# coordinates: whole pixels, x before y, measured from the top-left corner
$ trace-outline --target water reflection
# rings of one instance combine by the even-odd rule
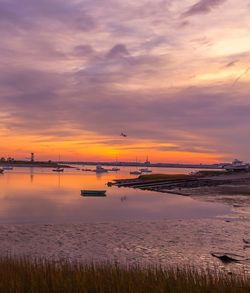
[[[34,177],[34,168],[32,167],[30,167],[30,182],[33,183]]]
[[[7,172],[2,176],[0,176],[0,223],[21,223],[25,222],[34,223],[65,223],[107,221],[148,220],[164,219],[193,218],[212,217],[229,213],[228,207],[220,204],[204,203],[195,201],[190,198],[173,195],[142,191],[132,189],[115,187],[109,188],[105,184],[113,179],[124,178],[130,177],[129,172],[129,168],[124,168],[119,172],[113,172],[102,174],[97,174],[93,172],[84,172],[73,169],[66,170],[61,174],[55,174],[48,169],[30,168],[17,168],[13,171]],[[79,192],[83,189],[103,189],[107,190],[107,197],[90,198],[82,197]]]
[[[127,201],[128,197],[127,199],[127,196],[123,196],[119,199],[121,199],[121,202],[123,202]]]

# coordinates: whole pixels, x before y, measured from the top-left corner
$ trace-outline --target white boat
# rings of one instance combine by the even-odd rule
[[[13,170],[13,167],[11,166],[3,166],[2,169],[5,170]]]
[[[131,171],[130,174],[133,175],[141,175],[142,173],[142,172],[138,170],[136,171]]]
[[[57,167],[57,168],[51,170],[54,172],[64,172],[64,168]]]
[[[250,165],[246,163],[244,163],[241,161],[237,159],[236,159],[231,163],[233,164],[225,165],[224,168],[225,170],[230,171],[250,171]]]
[[[107,173],[108,171],[108,170],[104,168],[100,165],[97,165],[95,171],[97,173]]]
[[[147,168],[142,168],[138,170],[141,171],[143,173],[152,173],[152,170],[151,170]]]

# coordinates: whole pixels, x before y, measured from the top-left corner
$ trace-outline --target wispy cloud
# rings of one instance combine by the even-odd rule
[[[235,66],[238,61],[239,60],[234,60],[229,62],[224,66],[226,67],[230,67]]]
[[[209,13],[211,10],[227,1],[228,0],[200,0],[200,1],[191,6],[184,14],[184,16],[190,16],[198,14],[202,14]]]

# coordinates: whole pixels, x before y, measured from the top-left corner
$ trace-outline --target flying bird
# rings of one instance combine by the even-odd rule
[[[127,137],[127,134],[124,134],[122,131],[120,135],[120,136],[125,137]]]

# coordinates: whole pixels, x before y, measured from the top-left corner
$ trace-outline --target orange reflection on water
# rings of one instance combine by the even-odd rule
[[[48,169],[17,168],[0,176],[0,223],[64,223],[108,221],[137,220],[150,220],[170,218],[184,218],[189,217],[194,218],[214,216],[228,213],[228,208],[222,205],[203,203],[192,200],[191,198],[153,192],[149,192],[127,188],[107,187],[106,183],[114,179],[131,177],[128,172],[133,168],[124,168],[118,173],[112,172],[98,175],[93,172],[88,172],[78,171],[74,169],[65,169],[65,173],[59,174],[55,173]],[[82,197],[79,192],[83,189],[103,189],[107,190],[107,196],[102,198],[92,197]],[[179,170],[182,174],[186,170]],[[167,171],[176,173],[176,170]]]

